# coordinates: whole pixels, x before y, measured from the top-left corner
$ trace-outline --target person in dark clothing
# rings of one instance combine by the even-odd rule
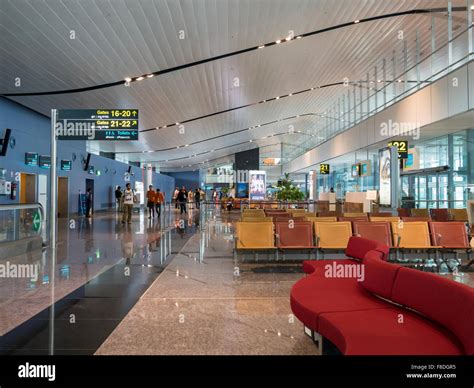
[[[196,204],[196,209],[200,209],[200,203],[201,197],[200,199],[201,194],[199,189],[197,187],[195,191],[194,197]]]
[[[179,192],[177,198],[178,203],[179,201],[180,209],[180,214],[187,213],[186,206],[187,197],[187,193],[184,187],[183,185],[183,187]]]
[[[115,196],[117,204],[117,209],[118,211],[122,211],[122,194],[123,194],[120,186],[118,186],[115,191]]]
[[[92,209],[92,204],[93,198],[92,189],[90,188],[88,188],[86,192],[86,217],[89,218],[91,217]]]

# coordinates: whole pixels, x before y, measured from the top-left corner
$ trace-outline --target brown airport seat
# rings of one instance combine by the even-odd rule
[[[280,248],[305,249],[310,248],[310,249],[315,248],[313,241],[313,231],[312,222],[307,221],[293,223],[292,228],[288,222],[278,222],[275,224],[277,241],[277,247]]]
[[[306,218],[300,217],[293,217],[295,218],[289,217],[273,217],[273,221],[274,223],[279,222],[283,222],[288,224],[291,221],[295,223],[296,222],[300,223],[302,222],[306,222],[308,221],[304,219]]]
[[[429,210],[430,209],[424,208],[412,208],[411,211],[411,216],[414,217],[430,217]]]
[[[428,210],[430,210],[430,216],[433,222],[434,221],[439,222],[443,222],[450,221],[451,219],[450,215],[447,208],[442,208],[438,209],[432,208]]]
[[[274,227],[272,222],[236,222],[236,249],[250,250],[254,249],[275,249],[273,228]]]
[[[468,216],[467,209],[459,209],[451,208],[449,209],[448,209],[452,220],[455,221],[469,222],[468,221]]]
[[[289,212],[292,216],[299,215],[303,215],[303,216],[307,213],[306,209],[288,209],[288,214]]]
[[[429,230],[427,222],[422,222],[417,221],[413,222],[391,222],[392,229],[393,243],[394,247],[417,249],[425,249],[432,248]]]
[[[400,218],[395,216],[387,217],[375,217],[371,216],[370,219],[371,222],[397,222],[401,219]]]
[[[399,217],[409,217],[411,216],[411,212],[409,208],[397,208],[397,212]]]
[[[363,204],[361,203],[357,203],[345,202],[343,208],[343,212],[352,213],[362,213],[363,211]]]
[[[402,221],[407,222],[427,222],[431,221],[430,217],[402,217]]]
[[[466,227],[465,222],[460,222],[453,221],[449,222],[429,222],[429,228],[430,228],[433,245],[439,246],[444,248],[455,249],[470,249]]]
[[[390,222],[376,222],[358,221],[353,223],[354,235],[379,242],[387,246],[392,247],[392,238],[391,227]]]
[[[349,239],[352,235],[352,229],[351,222],[345,221],[339,222],[314,222],[314,226],[316,241],[317,248],[338,249],[346,249]]]

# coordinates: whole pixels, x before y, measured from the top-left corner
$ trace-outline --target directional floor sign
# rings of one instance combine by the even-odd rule
[[[32,225],[34,231],[37,232],[40,230],[41,224],[41,215],[40,211],[37,211],[34,213]]]
[[[64,109],[58,111],[57,119],[55,125],[57,140],[138,140],[139,113],[138,109]]]

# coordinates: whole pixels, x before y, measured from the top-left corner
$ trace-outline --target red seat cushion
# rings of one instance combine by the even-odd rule
[[[324,313],[319,316],[318,331],[322,336],[328,339],[345,355],[462,355],[460,345],[454,337],[438,325],[434,324],[411,311],[396,307],[390,307],[382,309],[359,311]],[[401,316],[404,322],[399,321]]]
[[[398,272],[392,292],[392,300],[400,304],[411,308],[442,325],[452,332],[462,342],[465,354],[474,355],[474,289],[436,274],[422,272],[418,270],[407,268],[401,268]]]
[[[349,239],[347,247],[345,251],[346,256],[356,259],[361,261],[365,255],[368,251],[376,249],[379,243],[376,241],[354,236]]]
[[[356,278],[328,278],[310,275],[300,280],[292,286],[290,300],[291,308],[296,317],[312,330],[318,331],[318,318],[320,314],[326,312],[377,309],[386,308],[386,303],[380,299],[371,295],[362,288],[358,286]]]
[[[303,269],[305,273],[310,274],[320,274],[318,275],[324,274],[325,266],[329,264],[330,266],[334,262],[342,264],[357,264],[358,262],[352,259],[330,259],[328,260],[307,260],[303,261]]]
[[[365,257],[362,266],[362,273],[364,280],[359,284],[369,292],[390,300],[392,295],[392,290],[395,279],[398,272],[401,267],[400,265],[392,264],[386,262],[380,259],[379,253],[375,251],[369,251]]]

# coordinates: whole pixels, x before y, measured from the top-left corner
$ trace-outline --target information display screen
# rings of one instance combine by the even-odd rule
[[[60,165],[61,170],[66,171],[71,171],[72,167],[72,163],[71,160],[61,160],[61,167]]]
[[[39,158],[39,167],[43,168],[48,169],[51,167],[51,158],[50,156],[40,155]]]
[[[38,153],[34,153],[28,152],[29,153],[25,153],[25,164],[28,166],[38,166],[39,158],[39,157]]]
[[[56,134],[58,140],[138,140],[139,129],[139,113],[138,109],[66,109],[62,110],[58,110],[58,115],[56,123]]]
[[[266,171],[254,171],[250,170],[249,173],[249,200],[264,200],[266,192]]]

